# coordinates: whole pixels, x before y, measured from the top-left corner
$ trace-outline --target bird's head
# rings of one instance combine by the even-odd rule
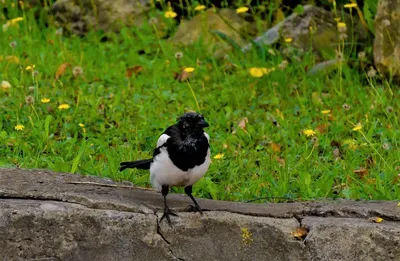
[[[203,128],[208,127],[209,125],[205,120],[203,116],[200,114],[193,112],[188,112],[178,118],[178,125],[183,129],[190,132],[203,131]]]

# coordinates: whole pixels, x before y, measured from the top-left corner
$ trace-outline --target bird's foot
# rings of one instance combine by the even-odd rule
[[[161,222],[165,217],[167,221],[170,225],[171,224],[170,215],[174,216],[178,216],[177,214],[173,212],[167,207],[165,207],[164,210],[163,216],[161,218],[159,222]]]
[[[188,212],[199,212],[201,215],[203,212],[199,205],[195,204],[197,205],[189,205],[188,208]]]

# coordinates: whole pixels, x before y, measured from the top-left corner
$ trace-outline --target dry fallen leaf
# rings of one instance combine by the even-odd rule
[[[275,156],[275,160],[283,167],[285,167],[285,160],[284,159],[277,156]]]
[[[359,176],[361,178],[363,178],[368,175],[368,169],[367,169],[363,167],[359,168],[361,169],[353,170],[353,172]]]
[[[299,240],[303,240],[307,235],[307,233],[308,233],[306,228],[304,227],[297,227],[292,233],[293,237]]]
[[[326,124],[321,124],[319,125],[314,129],[321,134],[327,133],[326,132],[328,128],[328,125]]]
[[[64,74],[66,70],[71,64],[69,63],[64,63],[60,65],[57,70],[55,75],[55,79],[57,80]]]
[[[238,124],[239,128],[243,129],[241,130],[246,130],[246,126],[248,122],[248,118],[246,117],[245,117],[241,119]]]
[[[376,223],[380,223],[384,221],[384,219],[379,217],[375,217],[368,219],[372,222]]]
[[[270,146],[273,151],[273,152],[278,153],[281,151],[281,146],[279,144],[272,142],[271,141]]]
[[[126,71],[126,77],[128,78],[132,77],[133,74],[138,75],[143,69],[143,67],[139,65],[135,66],[132,66],[127,68]]]

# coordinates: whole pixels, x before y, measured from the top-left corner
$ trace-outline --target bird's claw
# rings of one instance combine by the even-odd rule
[[[188,208],[188,212],[200,212],[198,213],[203,214],[203,212],[199,205],[189,205]]]
[[[168,208],[164,208],[164,212],[159,222],[161,222],[165,217],[167,221],[170,225],[171,224],[170,215],[174,216],[178,216],[177,214],[173,212]]]

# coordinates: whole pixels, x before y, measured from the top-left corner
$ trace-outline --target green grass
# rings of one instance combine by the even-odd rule
[[[209,130],[213,156],[222,153],[224,157],[213,161],[205,177],[194,186],[196,196],[216,199],[240,201],[262,198],[257,202],[338,197],[358,199],[397,199],[400,194],[398,175],[400,163],[399,102],[399,88],[386,81],[370,79],[344,63],[340,72],[320,73],[312,77],[307,75],[305,69],[314,66],[314,56],[306,53],[300,62],[292,60],[284,71],[277,67],[284,59],[279,55],[263,58],[251,51],[245,55],[233,52],[229,54],[230,62],[238,66],[231,72],[225,70],[228,60],[217,61],[205,53],[206,47],[199,44],[181,50],[185,56],[180,60],[175,59],[176,47],[163,40],[159,40],[150,27],[123,29],[119,35],[112,36],[108,42],[99,42],[103,34],[91,32],[86,38],[58,36],[54,27],[46,27],[34,20],[32,12],[23,12],[13,9],[10,13],[12,17],[23,16],[25,20],[1,33],[0,44],[0,81],[8,81],[13,86],[7,90],[0,89],[0,167],[42,168],[60,171],[108,177],[118,181],[127,180],[141,186],[149,186],[149,174],[145,171],[118,171],[119,162],[149,157],[160,133],[186,110],[201,111],[210,124]],[[185,66],[196,68],[189,83],[174,80],[173,74]],[[260,78],[251,77],[248,69],[253,67],[278,68],[271,73]],[[143,71],[129,79],[125,76],[127,66],[143,65]],[[303,129],[315,129],[325,127],[325,131],[316,134],[317,139],[304,136]],[[71,64],[58,81],[54,77],[58,67],[65,62]],[[83,76],[72,77],[73,66],[81,66],[84,72]],[[362,178],[353,171],[366,166],[368,173]],[[335,159],[333,144],[340,144],[340,158]],[[249,118],[244,131],[237,123],[245,117]],[[35,75],[24,68],[33,64],[39,73]],[[13,55],[19,58],[19,63],[8,61],[4,57]],[[354,123],[362,123],[362,131],[353,131]],[[34,97],[34,104],[26,104],[26,96]],[[70,109],[58,110],[59,104],[68,104]],[[26,127],[20,131],[15,130],[17,123]],[[41,103],[41,98],[50,98],[50,103]],[[15,49],[8,46],[13,40],[17,43]],[[321,110],[331,110],[330,114],[322,114]],[[343,109],[343,104],[350,105],[350,110]],[[147,54],[139,55],[139,50],[145,50]]]

